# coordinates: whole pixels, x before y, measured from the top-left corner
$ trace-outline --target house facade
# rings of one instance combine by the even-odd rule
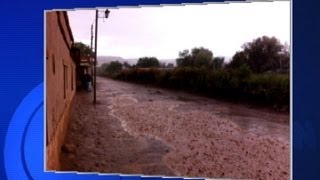
[[[93,67],[92,69],[93,63],[93,58],[89,56],[84,56],[86,57],[81,56],[80,61],[77,60],[76,64],[77,86],[77,87],[80,91],[81,87],[81,78],[83,74],[87,73],[91,75],[92,77],[93,73]]]
[[[64,141],[72,109],[76,88],[76,59],[78,56],[74,53],[78,52],[73,49],[73,45],[74,41],[71,29],[70,27],[67,13],[63,11],[46,12],[46,92],[46,170],[60,170],[60,157],[61,147]]]

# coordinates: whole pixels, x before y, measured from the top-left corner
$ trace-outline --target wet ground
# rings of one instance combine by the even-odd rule
[[[76,95],[75,104],[69,129],[61,157],[62,170],[68,170],[86,172],[116,173],[194,177],[211,177],[269,179],[289,179],[290,148],[289,144],[290,140],[289,115],[275,112],[267,109],[256,109],[243,105],[229,103],[179,92],[160,89],[102,78],[97,78],[97,105],[92,105],[93,93],[80,92]]]

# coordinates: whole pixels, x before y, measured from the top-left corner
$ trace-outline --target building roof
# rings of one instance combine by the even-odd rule
[[[70,37],[72,41],[73,43],[74,41],[74,40],[72,32],[69,21],[67,12],[65,11],[63,11],[63,14],[66,21],[67,27]]]
[[[73,35],[70,27],[69,20],[67,14],[67,12],[65,11],[59,11],[55,12],[57,13],[58,22],[60,31],[61,31],[63,38],[68,48],[71,49],[72,45],[74,42]],[[61,19],[62,18],[63,18],[65,23],[66,29],[67,29],[66,31],[63,25],[63,23]],[[71,42],[69,42],[68,41],[67,35],[68,36],[70,37]],[[71,46],[70,44],[71,43]]]

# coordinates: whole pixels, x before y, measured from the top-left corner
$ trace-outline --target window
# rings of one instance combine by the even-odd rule
[[[74,89],[74,68],[72,68],[71,73],[71,88],[73,92]]]
[[[68,67],[65,65],[63,65],[64,69],[64,100],[66,97],[66,92],[68,88]]]
[[[52,58],[52,69],[54,75],[55,73],[55,58],[53,53]]]

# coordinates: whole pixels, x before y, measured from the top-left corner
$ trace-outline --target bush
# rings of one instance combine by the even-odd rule
[[[99,74],[105,76],[112,77],[116,76],[121,72],[123,65],[118,61],[111,61],[110,63],[106,63],[102,64],[102,65],[99,70]]]
[[[153,85],[172,89],[190,91],[207,95],[213,97],[220,97],[230,99],[251,101],[269,105],[275,105],[278,107],[284,106],[289,107],[289,86],[290,84],[289,75],[285,74],[253,74],[247,66],[243,66],[237,69],[223,69],[215,71],[199,68],[188,68],[190,67],[182,68],[168,69],[136,68],[122,71],[114,78],[121,80]]]

